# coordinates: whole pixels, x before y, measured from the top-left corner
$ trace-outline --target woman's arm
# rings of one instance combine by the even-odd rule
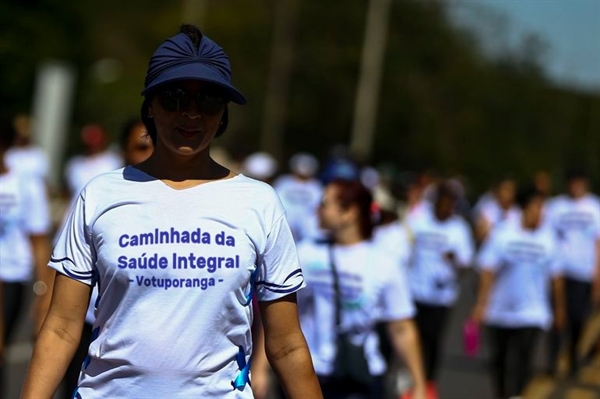
[[[426,398],[426,383],[418,332],[412,319],[395,320],[388,323],[388,333],[393,346],[398,357],[404,360],[411,374],[414,385],[412,392],[412,398]]]
[[[488,301],[492,287],[494,283],[495,272],[491,270],[481,270],[480,275],[478,291],[478,296],[476,304],[471,316],[472,320],[478,324],[481,324],[485,316]]]
[[[52,295],[52,290],[54,282],[55,272],[53,269],[47,266],[51,253],[50,242],[46,234],[40,234],[38,235],[31,235],[30,239],[34,261],[35,273],[35,282],[33,288],[36,295],[32,310],[32,315],[34,322],[34,336],[37,336],[48,311]]]
[[[38,335],[31,361],[28,369],[21,396],[22,399],[51,399],[63,377],[67,367],[73,356],[78,346],[91,292],[91,287],[78,281],[69,278],[61,274],[56,275],[51,304],[46,318]]]
[[[592,283],[592,301],[593,305],[600,308],[600,239],[596,239],[595,248],[596,255],[595,257],[596,261]]]
[[[306,341],[300,327],[297,313],[296,294],[291,294],[277,300],[259,303],[264,332],[265,352],[271,366],[278,378],[280,384],[289,399],[322,398],[320,387],[313,367],[311,358]]]
[[[562,277],[558,276],[552,279],[552,291],[553,305],[554,325],[556,329],[561,330],[563,329],[566,323],[566,303],[564,285],[564,281]]]

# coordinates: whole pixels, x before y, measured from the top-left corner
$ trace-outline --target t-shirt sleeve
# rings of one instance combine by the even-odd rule
[[[274,223],[268,234],[265,249],[260,259],[258,276],[256,284],[257,296],[259,301],[272,301],[295,292],[304,287],[305,284],[298,256],[292,234],[284,214],[282,213]]]
[[[43,180],[33,177],[29,177],[27,180],[26,191],[27,189],[26,204],[27,211],[25,217],[25,225],[29,234],[48,234],[50,230],[51,225],[49,207],[46,189]]]
[[[477,260],[476,262],[479,269],[484,270],[489,270],[494,271],[498,269],[501,263],[500,244],[499,240],[498,235],[493,232],[484,242],[477,256]]]
[[[67,217],[54,247],[50,261],[48,265],[60,273],[89,285],[93,285],[94,267],[95,260],[93,254],[91,236],[88,231],[86,224],[85,211],[86,211],[84,195],[80,194],[74,203]]]
[[[380,299],[380,305],[381,309],[380,318],[383,321],[390,321],[406,319],[414,316],[415,310],[412,298],[408,286],[404,270],[391,262],[385,262],[383,269],[384,271],[381,275],[383,279],[383,288]]]
[[[549,272],[551,277],[557,277],[563,274],[564,264],[561,250],[560,249],[558,237],[553,230],[551,233],[551,243],[550,247],[551,249],[551,253],[549,257]]]
[[[474,247],[473,238],[471,233],[466,223],[461,223],[458,227],[456,237],[456,252],[457,260],[461,268],[462,267],[470,267],[472,263],[474,254]]]

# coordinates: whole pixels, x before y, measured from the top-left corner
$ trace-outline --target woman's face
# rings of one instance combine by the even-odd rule
[[[152,100],[149,107],[149,116],[154,119],[157,132],[157,138],[156,147],[165,149],[179,155],[193,155],[207,151],[219,127],[224,110],[224,100],[215,97],[214,86],[206,82],[194,80],[186,80],[172,83],[158,91]],[[201,105],[197,99],[204,101]],[[207,102],[213,107],[206,106]]]
[[[522,216],[526,226],[532,228],[539,226],[542,218],[542,214],[544,202],[543,197],[539,196],[529,201],[527,205],[523,208],[522,212]]]
[[[125,159],[127,164],[134,165],[140,163],[148,158],[151,154],[153,150],[153,146],[152,141],[148,135],[145,127],[141,122],[140,124],[135,125],[129,135],[124,153]]]
[[[340,206],[338,199],[338,187],[331,184],[325,187],[322,200],[318,210],[318,212],[320,227],[327,230],[335,231],[343,224],[344,216],[347,211]]]

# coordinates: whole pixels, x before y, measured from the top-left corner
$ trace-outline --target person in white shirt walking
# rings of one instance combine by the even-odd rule
[[[289,399],[322,398],[319,386],[297,317],[296,294],[305,284],[294,243],[282,206],[272,186],[233,172],[211,159],[210,148],[214,138],[226,132],[229,103],[246,104],[246,99],[231,83],[231,67],[225,51],[193,25],[182,25],[180,32],[164,41],[151,56],[142,95],[141,117],[154,144],[154,152],[142,163],[99,175],[87,183],[76,199],[55,247],[48,266],[57,270],[52,303],[36,343],[22,391],[22,399],[51,399],[77,346],[93,286],[97,285],[99,293],[91,342],[74,397],[79,399],[192,398],[252,399],[249,361],[253,350],[251,327],[253,318],[252,297],[257,296],[263,324],[267,356]]]
[[[16,133],[10,121],[2,119],[0,123],[0,282],[2,286],[0,302],[2,319],[0,321],[0,340],[8,345],[22,316],[28,312],[23,311],[28,296],[27,290],[33,288],[35,297],[31,314],[34,318],[32,336],[36,336],[45,316],[50,303],[51,289],[54,273],[45,266],[50,254],[49,236],[51,225],[47,187],[42,178],[12,167],[6,162],[6,155],[14,142]],[[0,350],[0,397],[4,397],[5,385],[3,381],[6,376],[3,367],[3,354]]]
[[[313,238],[319,235],[317,213],[317,208],[322,196],[323,186],[321,182],[315,177],[318,171],[319,164],[317,159],[312,154],[306,153],[297,153],[292,156],[289,161],[289,165],[291,173],[282,175],[274,181],[273,186],[280,198],[286,210],[286,216],[296,242],[299,242],[305,238]]]
[[[414,381],[414,398],[425,399],[425,383],[418,334],[413,320],[414,308],[404,273],[395,260],[370,240],[372,229],[371,211],[372,197],[369,191],[358,181],[334,179],[326,185],[319,211],[320,226],[331,235],[328,240],[305,240],[297,247],[308,287],[299,294],[299,312],[301,324],[309,345],[314,366],[326,399],[356,399],[361,398],[382,399],[382,377],[387,368],[384,359],[380,352],[376,324],[381,321],[386,324],[394,353],[405,361]],[[344,336],[357,347],[357,357],[349,357],[350,351]],[[347,367],[356,367],[354,374]],[[363,370],[357,370],[359,365],[363,365]]]
[[[567,193],[552,199],[547,209],[547,216],[548,222],[558,236],[564,271],[567,307],[567,327],[562,331],[552,331],[550,335],[549,346],[548,373],[557,374],[557,360],[562,344],[566,347],[569,359],[570,374],[574,374],[578,371],[581,364],[577,349],[586,322],[591,313],[593,305],[600,306],[600,200],[589,191],[589,180],[586,174],[581,170],[573,170],[568,173],[567,180]]]
[[[544,196],[532,188],[525,188],[518,194],[518,202],[522,211],[519,223],[503,223],[494,227],[478,253],[477,262],[480,273],[479,291],[476,304],[471,317],[476,324],[484,323],[488,326],[491,350],[492,372],[495,396],[499,399],[504,399],[522,394],[533,373],[533,355],[541,330],[547,330],[553,324],[561,329],[565,321],[564,291],[560,265],[558,245],[554,232],[541,222]],[[554,298],[554,304],[549,300],[551,290]]]
[[[428,211],[412,218],[409,223],[413,241],[408,270],[409,283],[417,311],[416,320],[423,347],[424,363],[428,382],[434,389],[441,348],[441,342],[449,310],[457,300],[459,288],[458,275],[471,265],[474,249],[474,242],[469,225],[463,218],[455,214],[456,194],[447,182],[442,182],[436,187],[434,204]]]
[[[473,213],[475,233],[475,237],[478,243],[483,242],[493,227],[497,224],[503,222],[514,222],[519,220],[519,209],[515,206],[516,182],[512,177],[503,177],[494,184],[491,190],[480,197],[473,209]]]

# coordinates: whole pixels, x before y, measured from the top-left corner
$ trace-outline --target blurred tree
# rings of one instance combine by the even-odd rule
[[[570,163],[578,162],[587,168],[596,184],[600,183],[600,92],[583,93],[556,85],[545,77],[544,64],[547,45],[541,37],[525,36],[517,49],[503,48],[492,53],[474,32],[455,26],[449,16],[449,3],[438,0],[420,2],[393,0],[390,9],[390,24],[371,163],[391,162],[401,170],[414,170],[426,167],[437,169],[441,173],[459,172],[469,178],[475,193],[484,190],[494,176],[510,171],[523,180],[539,168],[551,171],[557,181]],[[39,0],[26,3],[14,1],[0,1],[0,67],[2,114],[29,111],[37,63],[48,58],[65,59],[77,67],[79,79],[73,120],[71,152],[76,149],[75,132],[90,120],[104,124],[115,138],[124,120],[139,113],[144,76],[151,53],[164,38],[176,33],[181,22],[203,20],[201,29],[227,49],[233,69],[233,81],[249,98],[248,106],[231,108],[230,132],[218,142],[240,156],[260,148],[260,134],[270,107],[265,100],[269,80],[276,0],[205,0],[201,11],[189,6],[189,0],[166,0],[111,2],[96,0]],[[304,149],[324,158],[333,144],[349,143],[368,0],[298,0],[293,71],[289,77],[288,108],[282,131],[283,157]],[[497,17],[482,15],[482,21],[501,43],[507,25]]]

